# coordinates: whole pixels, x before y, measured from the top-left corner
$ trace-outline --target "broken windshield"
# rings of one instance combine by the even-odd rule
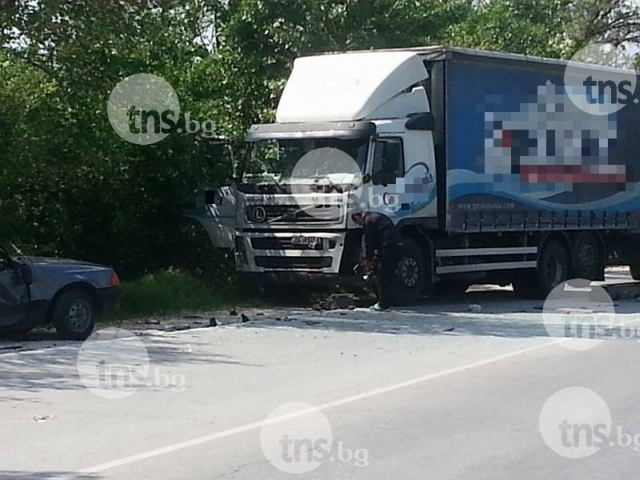
[[[250,153],[245,169],[243,180],[247,182],[260,182],[284,184],[296,183],[307,180],[312,181],[325,180],[329,183],[338,184],[356,184],[360,182],[365,169],[368,151],[368,139],[335,139],[328,139],[265,140],[251,144]]]

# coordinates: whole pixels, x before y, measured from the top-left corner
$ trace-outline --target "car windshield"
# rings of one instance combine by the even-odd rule
[[[333,183],[356,183],[361,179],[366,165],[368,150],[368,139],[297,139],[295,140],[267,140],[254,143],[250,145],[249,157],[246,164],[244,177],[245,181],[258,180],[262,182],[276,181],[282,184],[293,183],[308,180],[325,179]]]

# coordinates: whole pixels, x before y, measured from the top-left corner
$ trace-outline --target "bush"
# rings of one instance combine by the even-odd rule
[[[225,308],[233,304],[236,297],[233,287],[212,286],[193,274],[174,269],[170,269],[163,272],[149,274],[136,281],[123,282],[121,286],[124,294],[120,312],[116,314],[118,318],[131,318],[151,316],[178,315],[188,313]]]

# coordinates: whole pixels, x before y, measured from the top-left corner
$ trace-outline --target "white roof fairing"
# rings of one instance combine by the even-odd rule
[[[373,51],[304,57],[297,59],[281,98],[276,114],[277,123],[332,121],[353,121],[366,119],[372,113],[408,88],[425,79],[428,75],[421,58],[414,52],[399,51],[387,52]]]

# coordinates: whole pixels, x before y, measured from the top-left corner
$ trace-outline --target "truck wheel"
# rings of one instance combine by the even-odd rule
[[[544,244],[542,253],[540,254],[537,267],[533,274],[526,272],[519,273],[513,280],[513,287],[516,294],[524,298],[530,298],[545,299],[554,288],[564,282],[568,279],[569,261],[567,253],[561,244],[557,240],[552,240]]]
[[[591,233],[583,233],[577,238],[574,246],[575,258],[575,266],[573,274],[575,278],[590,280],[596,280],[600,275],[601,264],[600,257],[600,246],[597,237]]]
[[[63,293],[56,299],[52,309],[52,318],[57,332],[62,338],[74,340],[85,340],[90,336],[95,326],[97,311],[95,303],[91,296],[85,291],[76,289],[72,289]]]
[[[412,238],[403,238],[403,247],[400,260],[396,269],[397,287],[397,298],[400,303],[410,303],[416,301],[423,291],[425,284],[425,264],[423,255],[421,250],[417,243]]]

